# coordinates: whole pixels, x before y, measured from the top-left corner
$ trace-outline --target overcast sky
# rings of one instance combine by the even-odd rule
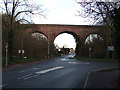
[[[77,10],[80,9],[78,4],[77,4],[75,0],[34,0],[34,2],[36,2],[38,4],[42,4],[44,9],[46,9],[45,13],[46,15],[46,19],[42,18],[39,16],[34,16],[33,19],[34,23],[39,24],[65,24],[80,25],[88,25],[92,22],[90,20],[90,22],[84,18],[83,18],[79,16],[74,16],[77,15]]]

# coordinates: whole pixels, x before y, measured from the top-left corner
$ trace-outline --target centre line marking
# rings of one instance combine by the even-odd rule
[[[18,78],[16,79],[21,79],[29,76],[33,74],[29,74]]]
[[[80,62],[67,62],[70,64],[89,64],[89,62],[84,62],[86,63]]]
[[[38,75],[39,74],[28,77],[24,78],[24,80],[25,80],[38,76]]]
[[[62,67],[58,66],[60,67],[55,67],[44,70],[36,72],[36,74],[42,74],[52,71],[64,68],[65,67],[60,66]]]
[[[52,71],[64,68],[65,67],[60,66],[59,67],[55,67],[43,70],[36,72],[33,74],[29,74],[18,78],[18,79],[22,79],[23,78],[25,80],[38,76],[40,74],[42,74]]]
[[[61,61],[67,61],[67,59],[61,59]]]

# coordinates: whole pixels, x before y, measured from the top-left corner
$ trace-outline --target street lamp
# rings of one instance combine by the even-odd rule
[[[8,60],[7,54],[8,52],[8,43],[5,43],[6,53],[6,66],[7,68]]]
[[[49,28],[48,31],[48,59],[49,57],[49,51],[50,45],[49,36],[50,38],[49,32]]]

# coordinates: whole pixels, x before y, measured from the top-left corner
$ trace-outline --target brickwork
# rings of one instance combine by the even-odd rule
[[[64,33],[65,33],[65,32],[73,35],[76,39],[79,45],[81,42],[81,44],[84,43],[85,39],[86,41],[87,36],[89,36],[91,34],[102,34],[100,33],[106,29],[106,28],[102,26],[93,26],[79,25],[62,25],[48,24],[35,24],[33,27],[28,29],[30,33],[31,32],[39,32],[45,35],[50,41],[50,43],[53,44],[54,40],[59,34]],[[53,45],[50,47],[53,48],[54,48]],[[80,47],[78,44],[78,48]]]

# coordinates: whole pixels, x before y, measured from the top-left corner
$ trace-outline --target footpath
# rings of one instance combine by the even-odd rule
[[[120,69],[118,70],[110,70],[110,68],[106,69],[102,69],[97,71],[90,72],[87,77],[84,88],[120,88]]]

